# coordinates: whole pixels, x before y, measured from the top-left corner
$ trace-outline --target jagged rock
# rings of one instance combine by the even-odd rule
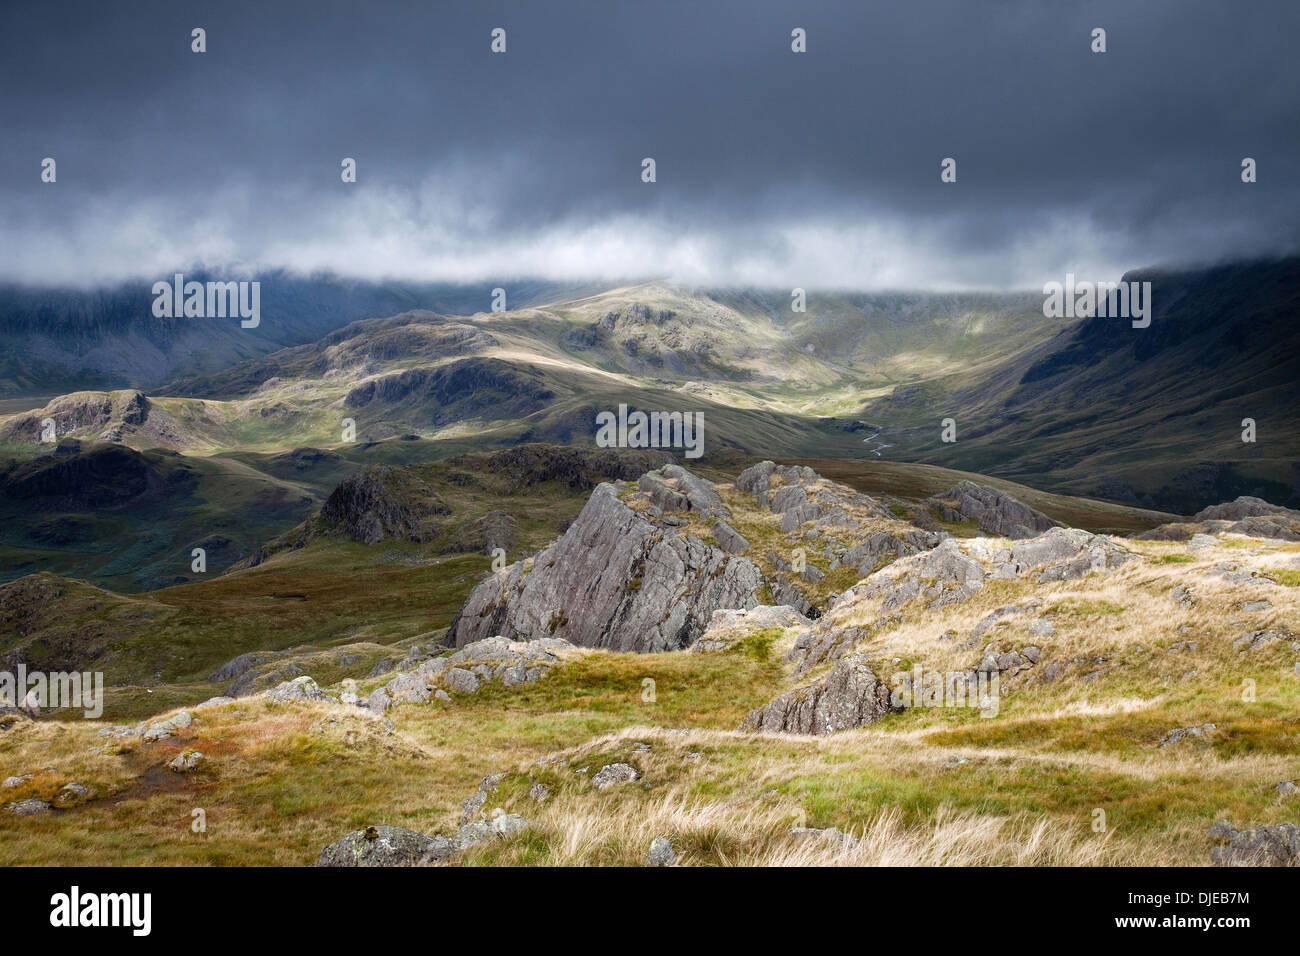
[[[937,509],[944,520],[952,522],[975,521],[980,529],[994,535],[1015,539],[1031,538],[1061,524],[1003,492],[964,479],[948,490],[927,499],[926,504]]]
[[[592,783],[599,789],[604,790],[616,785],[637,780],[639,775],[635,768],[625,763],[615,763],[602,767],[592,778]]]
[[[1037,637],[1050,637],[1056,634],[1055,626],[1049,621],[1043,618],[1035,618],[1029,622],[1028,629],[1030,634]]]
[[[883,597],[882,610],[886,612],[894,611],[918,597],[926,601],[928,607],[933,608],[962,602],[981,590],[985,581],[985,572],[980,563],[962,552],[956,539],[947,538],[932,550],[901,559],[875,573],[851,590],[856,596],[866,598]]]
[[[676,855],[669,840],[659,835],[652,840],[647,857],[647,865],[654,867],[660,867],[671,866],[676,860]]]
[[[1009,617],[1026,614],[1035,610],[1041,605],[1041,601],[1034,600],[1021,605],[1006,605],[998,607],[984,616],[975,626],[970,633],[968,642],[972,646],[997,623]]]
[[[720,548],[730,554],[742,554],[750,548],[750,542],[723,520],[718,520],[712,527],[713,534]]]
[[[281,683],[274,688],[265,692],[265,697],[269,700],[279,703],[285,703],[307,701],[326,701],[333,700],[318,685],[314,679],[309,676],[304,675],[289,681]]]
[[[822,735],[873,723],[890,713],[903,709],[892,703],[890,689],[877,678],[864,655],[851,655],[838,660],[824,681],[788,692],[750,713],[742,725],[741,730]]]
[[[273,655],[268,652],[249,652],[238,656],[228,661],[206,679],[210,682],[217,683],[233,680],[243,676],[256,667],[272,659]]]
[[[597,487],[581,513],[561,538],[531,560],[515,564],[477,586],[449,630],[448,642],[460,647],[496,634],[524,640],[555,636],[580,646],[644,652],[681,649],[692,644],[704,631],[714,609],[755,607],[762,578],[756,566],[746,558],[731,556],[678,529],[656,523],[624,504],[615,485],[603,484]],[[692,484],[689,494],[703,494]]]
[[[1038,583],[1072,580],[1094,572],[1112,570],[1137,557],[1134,553],[1120,546],[1108,538],[1079,529],[1057,527],[1031,539],[1019,541],[1007,551],[995,556],[995,577],[1022,576],[1029,573],[1032,580]]]
[[[1237,521],[1248,517],[1265,516],[1284,516],[1300,518],[1300,513],[1284,507],[1272,504],[1260,498],[1251,496],[1241,496],[1233,501],[1207,507],[1192,517],[1192,522],[1201,522],[1211,520]]]
[[[472,694],[477,692],[481,685],[481,681],[475,674],[460,668],[450,668],[444,677],[444,681],[448,689],[459,693]]]
[[[1201,533],[1197,533],[1192,536],[1187,545],[1187,550],[1193,552],[1201,551],[1213,548],[1218,545],[1218,541],[1213,537],[1209,535]]]
[[[1250,830],[1238,831],[1225,821],[1221,821],[1209,830],[1210,836],[1229,841],[1226,845],[1212,848],[1211,859],[1216,866],[1300,866],[1300,827],[1292,823],[1282,823],[1259,826]]]
[[[454,851],[450,840],[445,837],[432,837],[400,827],[377,826],[351,832],[323,849],[315,865],[319,867],[390,867],[422,865],[451,856]]]

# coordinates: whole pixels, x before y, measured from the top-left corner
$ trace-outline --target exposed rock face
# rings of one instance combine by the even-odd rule
[[[374,544],[388,537],[425,542],[438,534],[438,527],[432,516],[450,514],[450,509],[426,483],[408,470],[381,465],[369,467],[343,481],[331,494],[321,509],[320,519],[327,525],[343,531],[361,543]]]
[[[1076,579],[1092,572],[1112,570],[1133,559],[1136,555],[1105,537],[1079,529],[1058,527],[1031,539],[1018,542],[1009,549],[1001,549],[991,554],[995,577],[1006,578],[1029,575],[1032,580],[1039,583]]]
[[[1295,541],[1300,541],[1300,512],[1270,503],[1257,497],[1241,496],[1233,501],[1207,507],[1195,515],[1188,521],[1165,524],[1136,536],[1143,540],[1182,540],[1208,538],[1211,547],[1218,542],[1209,535],[1223,533],[1232,533],[1255,537]]]
[[[1300,866],[1300,826],[1290,823],[1263,825],[1250,830],[1238,831],[1225,821],[1220,821],[1210,831],[1210,835],[1228,841],[1226,845],[1213,848],[1211,852],[1212,862],[1218,866]]]
[[[742,730],[822,735],[873,723],[889,713],[901,710],[892,703],[890,689],[875,676],[864,655],[851,655],[838,661],[824,681],[788,692],[750,713],[742,725]]]
[[[712,530],[716,541],[723,550],[731,554],[741,554],[748,550],[751,543],[726,522],[720,519],[714,523]]]
[[[121,441],[123,426],[138,427],[146,422],[153,407],[147,397],[136,389],[109,392],[89,391],[76,392],[54,398],[42,409],[13,417],[0,426],[0,440],[37,441],[41,439],[43,420],[54,419],[57,437],[78,433],[80,437],[97,438],[107,441]]]
[[[850,508],[880,520],[895,521],[895,516],[886,508],[870,497],[825,479],[807,466],[779,466],[770,461],[765,461],[744,470],[736,479],[735,486],[738,490],[754,494],[760,506],[782,515],[781,530],[787,532],[795,530],[808,521],[817,522],[819,529],[833,527],[850,527],[859,524],[847,512]]]
[[[605,483],[597,487],[579,516],[561,538],[532,559],[514,564],[479,584],[448,631],[448,643],[460,648],[494,634],[525,641],[554,636],[580,646],[647,652],[687,648],[703,634],[714,609],[755,607],[762,578],[758,568],[746,558],[733,556],[666,522],[659,505],[651,505],[641,514],[620,499],[617,486]],[[651,483],[651,491],[634,493],[644,505],[652,494],[676,509],[683,505],[665,492],[680,496],[686,509],[716,516],[721,502],[701,478],[673,479],[678,467],[669,465]]]
[[[1272,504],[1260,498],[1251,496],[1241,496],[1233,501],[1207,507],[1192,517],[1192,522],[1200,522],[1212,520],[1220,520],[1237,521],[1248,517],[1265,516],[1284,516],[1300,520],[1300,513],[1284,507]]]
[[[967,599],[983,588],[986,573],[980,562],[962,552],[956,539],[948,538],[932,550],[897,561],[869,578],[854,590],[863,598],[883,597],[882,612],[894,611],[919,596],[932,608],[958,603]]]
[[[932,497],[925,502],[936,509],[944,520],[955,522],[975,520],[980,529],[994,535],[1016,539],[1031,538],[1053,527],[1061,527],[1060,523],[1004,493],[993,488],[968,481],[962,481],[950,489]]]
[[[919,601],[931,609],[962,603],[978,593],[991,579],[1025,577],[1037,583],[1071,580],[1091,573],[1112,570],[1138,557],[1107,538],[1077,529],[1053,528],[1043,534],[1005,547],[983,538],[962,541],[949,537],[931,550],[899,559],[843,592],[827,614],[798,636],[785,661],[796,663],[796,677],[823,662],[845,656],[872,630],[897,624],[909,603]],[[1022,607],[998,609],[1004,614],[1034,609],[1031,602]],[[1048,621],[1038,626],[1040,635],[1052,629]],[[997,622],[995,617],[979,626],[987,627]],[[878,606],[862,608],[865,602],[878,602]]]
[[[450,656],[426,660],[413,669],[394,677],[388,684],[371,694],[367,706],[380,714],[397,703],[426,703],[444,688],[459,693],[476,693],[485,682],[497,681],[507,686],[536,682],[546,675],[560,660],[559,654],[574,647],[569,642],[554,638],[544,638],[527,642],[516,642],[500,636],[495,636],[468,645]]]

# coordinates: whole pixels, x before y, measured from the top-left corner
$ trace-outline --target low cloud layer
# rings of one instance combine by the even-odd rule
[[[1243,4],[1189,0],[1063,4],[921,0],[888,10],[845,4],[341,4],[197,7],[53,4],[13,14],[1,48],[6,148],[0,161],[0,280],[84,285],[161,275],[199,261],[215,268],[329,270],[345,275],[455,281],[663,277],[684,283],[855,288],[1029,288],[1071,272],[1106,279],[1134,266],[1292,253],[1300,241],[1300,70],[1290,45],[1300,23],[1300,6],[1289,0]],[[358,183],[339,181],[342,157],[358,160]],[[507,29],[507,53],[489,53],[490,30]],[[58,182],[40,183],[40,160],[57,159]],[[790,52],[790,30],[807,29],[808,53]],[[190,52],[192,27],[206,28],[208,53]],[[1244,156],[1258,160],[1259,182],[1240,182]],[[957,159],[957,183],[939,182],[942,158]],[[1090,52],[1092,28],[1106,28],[1108,53]],[[641,182],[641,159],[655,157],[658,182]]]

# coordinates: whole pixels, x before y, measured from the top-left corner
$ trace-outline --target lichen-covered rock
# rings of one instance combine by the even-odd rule
[[[5,811],[16,816],[33,816],[46,814],[51,812],[51,805],[36,798],[32,798],[6,804]]]
[[[178,773],[187,773],[198,769],[205,759],[204,755],[196,750],[185,750],[172,759],[167,765],[169,770]]]
[[[1226,845],[1216,847],[1211,850],[1211,861],[1218,866],[1300,866],[1300,826],[1288,822],[1259,826],[1251,830],[1238,831],[1225,821],[1220,821],[1210,831],[1210,835],[1227,841]]]
[[[61,809],[70,809],[86,803],[91,798],[91,792],[89,788],[79,783],[71,782],[60,788],[55,794],[51,802],[54,807]]]
[[[143,730],[141,735],[144,742],[153,742],[173,736],[181,730],[189,727],[194,720],[188,712],[180,712],[172,717],[152,724]]]
[[[647,865],[654,867],[661,867],[672,866],[676,859],[676,855],[669,840],[659,835],[652,840],[647,857]]]
[[[459,648],[495,634],[525,641],[557,636],[579,646],[643,652],[683,649],[704,633],[714,609],[755,607],[763,576],[747,558],[732,556],[675,526],[653,520],[620,500],[617,486],[604,483],[596,488],[582,512],[561,538],[531,560],[513,565],[476,586],[448,632],[448,642]],[[680,492],[707,510],[714,507],[696,483],[679,484]]]
[[[876,677],[865,656],[855,654],[840,659],[822,682],[793,690],[750,712],[742,725],[741,730],[821,735],[871,724],[888,714],[903,709],[892,702],[890,689]]]
[[[332,700],[310,676],[305,675],[282,683],[264,693],[267,699],[279,703],[314,701],[327,701]]]
[[[451,841],[444,837],[432,837],[400,827],[377,826],[351,832],[323,849],[315,865],[319,867],[393,867],[423,865],[451,856],[454,851]]]
[[[625,763],[615,763],[602,767],[592,778],[592,783],[599,789],[604,790],[619,784],[635,781],[640,776],[635,768]]]

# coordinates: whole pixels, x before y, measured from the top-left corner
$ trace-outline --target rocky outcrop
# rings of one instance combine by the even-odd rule
[[[674,465],[661,470],[647,491],[625,491],[630,501],[621,500],[619,486],[604,483],[595,489],[582,512],[560,539],[531,559],[509,566],[476,587],[448,631],[448,643],[459,648],[494,635],[526,641],[555,636],[578,646],[645,652],[687,648],[704,633],[713,610],[757,606],[762,577],[757,567],[746,558],[731,556],[664,519],[671,517],[650,500],[654,494],[671,507],[716,516],[721,502],[708,484]],[[666,491],[682,499],[667,498]]]
[[[991,487],[964,480],[946,491],[931,497],[925,503],[936,510],[943,520],[951,522],[975,521],[979,529],[993,535],[1016,539],[1031,538],[1053,527],[1061,527],[1060,523],[1005,493]]]
[[[0,440],[41,442],[44,422],[53,418],[57,438],[73,434],[83,438],[96,438],[106,441],[121,441],[123,429],[132,430],[145,424],[153,408],[148,398],[138,390],[127,389],[112,392],[86,391],[70,393],[54,399],[41,409],[11,417],[0,425]]]
[[[399,827],[379,826],[351,832],[323,849],[315,865],[319,867],[395,867],[427,864],[450,855],[437,838]]]
[[[1241,496],[1233,501],[1207,507],[1187,521],[1164,524],[1135,536],[1142,540],[1184,541],[1197,537],[1225,533],[1240,534],[1246,536],[1300,542],[1300,512],[1270,503],[1257,497]],[[1210,537],[1211,547],[1218,541]]]
[[[860,519],[853,514],[889,521],[897,521],[892,512],[870,497],[826,479],[807,466],[780,466],[770,461],[765,461],[744,470],[736,479],[735,488],[754,495],[760,506],[782,516],[781,531],[788,532],[796,530],[808,522],[815,522],[819,530],[834,527],[852,527],[860,524]]]
[[[411,670],[398,675],[369,696],[368,707],[379,714],[400,703],[426,703],[434,697],[448,698],[446,691],[469,694],[476,693],[483,684],[496,681],[507,687],[537,682],[561,661],[560,654],[574,646],[565,640],[549,638],[517,642],[498,635],[468,645],[450,656],[426,660]]]
[[[1259,826],[1253,829],[1238,831],[1226,821],[1219,821],[1209,832],[1211,836],[1227,842],[1211,850],[1211,858],[1214,865],[1242,867],[1251,866],[1300,866],[1300,826],[1288,822]]]
[[[999,578],[1027,576],[1037,583],[1072,580],[1093,572],[1112,570],[1136,558],[1135,554],[1106,537],[1075,528],[1054,528],[1039,536],[1019,542],[1012,546],[991,551],[977,542],[972,547],[972,551],[990,559],[994,566],[993,576]]]
[[[787,605],[781,606],[762,605],[748,610],[718,610],[713,613],[707,631],[690,649],[697,653],[707,653],[727,650],[745,636],[763,630],[774,628],[807,628],[812,622],[795,608]]]
[[[530,822],[518,814],[505,814],[498,811],[497,815],[485,820],[466,821],[451,837],[440,835],[430,836],[399,827],[379,826],[351,832],[323,849],[315,865],[319,867],[396,867],[428,865],[448,859],[476,845],[498,838],[512,836],[527,828]]]
[[[964,553],[960,548],[956,539],[948,538],[930,551],[899,560],[872,576],[852,590],[861,598],[883,598],[881,609],[885,612],[895,611],[919,596],[930,609],[962,602],[981,590],[985,583],[986,573],[980,562]]]
[[[369,467],[343,481],[331,494],[321,509],[320,520],[327,529],[340,531],[365,544],[376,544],[387,538],[420,542],[431,540],[440,531],[434,516],[450,514],[450,509],[430,486],[408,469],[381,465]]]
[[[875,676],[864,655],[851,655],[838,660],[823,682],[793,690],[750,712],[740,729],[751,731],[822,735],[873,723],[890,713],[902,710],[892,703],[890,689]]]

